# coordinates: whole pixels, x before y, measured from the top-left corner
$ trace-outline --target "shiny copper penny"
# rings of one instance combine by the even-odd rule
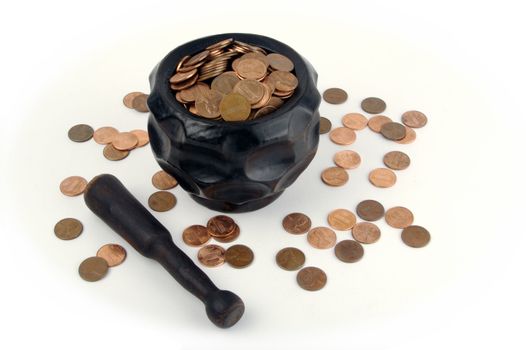
[[[84,124],[79,124],[70,128],[68,132],[68,136],[71,141],[78,142],[83,142],[87,141],[93,137],[94,132],[92,127],[88,125]]]
[[[305,267],[298,272],[297,277],[297,282],[300,287],[308,291],[316,291],[322,289],[326,284],[327,280],[327,276],[324,271],[316,267]]]
[[[371,114],[378,114],[384,112],[386,108],[386,104],[382,99],[375,97],[368,97],[361,102],[361,106],[363,110]]]
[[[115,135],[112,141],[112,145],[117,149],[123,151],[127,150],[131,150],[137,146],[138,142],[138,138],[133,133],[129,132],[122,132],[116,135]]]
[[[161,170],[157,172],[152,176],[152,183],[154,187],[160,190],[166,190],[171,189],[177,186],[178,184],[177,180],[174,178],[169,174],[163,170]]]
[[[245,79],[238,82],[233,88],[232,92],[244,96],[251,105],[255,104],[260,101],[263,97],[265,93],[265,89],[264,85],[260,82],[256,80]]]
[[[201,225],[192,225],[186,228],[185,228],[182,234],[182,239],[187,245],[195,247],[204,245],[206,243],[211,239],[211,237],[206,227]]]
[[[335,232],[331,229],[327,227],[315,227],[310,230],[307,235],[307,239],[310,245],[315,248],[322,249],[327,249],[333,247],[336,243],[337,238]]]
[[[65,240],[71,240],[77,238],[81,234],[83,230],[83,226],[81,222],[74,218],[65,218],[57,222],[54,228],[54,232],[56,236],[60,239]]]
[[[107,274],[108,270],[108,265],[105,259],[98,257],[91,257],[84,260],[80,265],[78,270],[80,277],[86,281],[90,282],[94,282],[99,280],[103,278]]]
[[[138,129],[134,129],[136,130],[129,131],[137,137],[138,141],[136,147],[142,147],[148,144],[149,142],[149,136],[147,131]]]
[[[335,246],[334,251],[336,256],[340,261],[348,263],[353,263],[359,261],[363,257],[364,253],[363,246],[359,243],[353,240],[342,240]]]
[[[332,130],[329,135],[330,139],[335,143],[341,145],[349,145],[355,142],[356,138],[356,134],[354,130],[344,127],[339,127]]]
[[[78,176],[70,176],[63,180],[60,184],[60,190],[64,195],[69,196],[77,196],[81,194],[85,191],[87,184],[87,180],[82,177]]]
[[[416,133],[413,129],[406,126],[406,135],[403,139],[395,141],[396,142],[400,144],[408,144],[414,142],[416,138]]]
[[[243,96],[239,94],[235,93],[230,93],[223,98],[220,103],[219,108],[220,114],[225,121],[244,121],[249,117],[251,109],[251,105],[247,99]]]
[[[420,128],[426,125],[427,123],[427,119],[426,115],[421,112],[412,110],[414,111],[408,111],[402,114],[402,122],[407,126],[413,128]]]
[[[409,167],[410,163],[410,159],[408,155],[402,152],[398,151],[391,151],[384,155],[383,160],[384,164],[389,168],[395,170],[403,170]]]
[[[293,70],[294,69],[294,65],[292,61],[290,59],[283,55],[276,53],[271,53],[266,56],[269,64],[272,69],[280,71],[285,71],[289,72]]]
[[[289,72],[279,71],[274,71],[267,77],[272,83],[276,90],[283,91],[287,92],[295,90],[298,85],[298,81],[295,75]]]
[[[133,100],[137,97],[141,95],[144,95],[144,93],[140,92],[131,92],[127,94],[126,94],[123,99],[123,103],[127,108],[132,109],[133,109]]]
[[[214,79],[211,84],[211,88],[220,92],[226,95],[232,92],[236,83],[240,82],[240,78],[235,74],[237,73],[229,71],[223,73],[216,77]]]
[[[406,135],[406,130],[405,126],[399,123],[393,122],[390,122],[383,124],[380,130],[380,133],[387,139],[395,141],[403,139]]]
[[[409,226],[413,223],[414,217],[411,211],[404,207],[399,206],[388,209],[385,214],[386,223],[395,228],[404,228]]]
[[[116,161],[121,160],[125,158],[129,155],[129,151],[125,151],[117,150],[112,144],[108,144],[104,147],[103,152],[103,154],[105,158],[112,161]]]
[[[359,113],[349,113],[345,115],[344,115],[342,119],[342,124],[346,127],[355,130],[361,130],[367,127],[368,121],[368,119],[363,115]]]
[[[364,200],[359,203],[356,208],[356,212],[358,216],[364,220],[369,221],[374,221],[378,220],[384,216],[385,210],[382,204],[377,201],[373,200]]]
[[[336,209],[328,214],[327,220],[330,226],[334,229],[342,231],[346,230],[350,230],[356,223],[356,216],[350,211],[346,209]]]
[[[343,186],[349,180],[349,176],[345,169],[338,167],[331,167],[324,170],[321,175],[321,178],[324,183],[330,186],[336,186],[334,187]]]
[[[259,80],[265,76],[267,71],[267,65],[260,60],[256,58],[247,58],[239,61],[239,63],[233,68],[242,78],[247,79]]]
[[[125,249],[121,246],[117,244],[106,244],[101,247],[97,252],[97,257],[103,258],[107,263],[109,267],[113,267],[121,264],[126,258],[127,254]]]
[[[330,120],[324,117],[320,117],[320,121],[319,132],[320,134],[324,134],[329,132],[331,130],[332,124]]]
[[[234,229],[231,233],[226,236],[222,237],[217,236],[213,237],[216,241],[223,243],[228,243],[232,242],[238,238],[240,234],[240,228],[236,223]]]
[[[141,94],[141,95],[135,97],[132,102],[132,106],[134,110],[144,113],[149,112],[149,108],[147,104],[147,100],[149,96],[150,95],[145,94]]]
[[[334,104],[339,104],[343,103],[347,100],[348,96],[346,92],[342,89],[338,88],[330,88],[326,90],[325,90],[323,94],[323,98],[327,103]]]
[[[159,191],[154,193],[149,197],[148,202],[149,207],[153,210],[159,212],[164,212],[169,210],[175,207],[177,201],[175,196],[171,193],[166,191]]]
[[[236,224],[234,220],[228,216],[224,215],[218,215],[209,219],[207,223],[207,228],[209,232],[212,237],[218,237],[220,238],[225,237],[233,233],[234,229],[236,228]]]
[[[280,250],[276,255],[276,262],[278,266],[285,270],[290,271],[297,270],[303,266],[305,262],[305,257],[304,253],[300,250],[296,248],[292,247],[287,247]]]
[[[367,244],[371,244],[376,242],[379,240],[381,233],[380,229],[374,224],[369,222],[360,222],[355,225],[352,229],[352,235],[355,240],[361,243]]]
[[[370,118],[368,122],[368,127],[373,131],[377,133],[379,133],[382,127],[385,123],[392,122],[392,120],[388,117],[382,115],[378,115]]]
[[[99,128],[94,132],[93,137],[94,141],[99,144],[104,145],[111,143],[113,139],[119,132],[118,130],[112,127],[107,126]]]
[[[361,158],[359,154],[358,153],[351,150],[344,150],[336,153],[333,158],[334,163],[338,166],[345,169],[353,169],[357,168],[360,164],[361,162]]]
[[[251,264],[254,259],[254,254],[252,250],[247,246],[238,244],[239,245],[234,245],[228,248],[225,253],[225,259],[227,263],[231,266],[235,268],[242,268],[246,267]]]
[[[223,264],[225,260],[225,249],[217,245],[211,244],[212,245],[207,245],[199,249],[198,254],[198,258],[199,262],[205,266],[210,267],[214,267],[219,266]]]
[[[392,187],[396,182],[396,174],[392,170],[385,168],[378,168],[373,170],[369,174],[369,181],[375,186],[381,188],[385,188]]]
[[[401,236],[403,242],[407,245],[414,248],[420,248],[426,246],[429,242],[431,238],[429,232],[424,228],[420,226],[415,225],[409,226],[403,229]]]
[[[282,221],[282,225],[285,230],[290,233],[295,234],[301,234],[305,233],[309,231],[311,227],[311,222],[310,218],[306,215],[302,213],[289,213]]]

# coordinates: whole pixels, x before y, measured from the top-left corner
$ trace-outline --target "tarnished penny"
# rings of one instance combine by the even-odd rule
[[[126,258],[127,254],[125,249],[121,246],[117,244],[106,244],[101,247],[97,252],[97,257],[103,258],[107,263],[109,267],[113,267],[121,264]]]
[[[146,94],[142,94],[135,97],[132,102],[132,108],[139,112],[140,112],[144,113],[149,112],[149,108],[147,104],[147,100],[149,96],[149,95]]]
[[[284,71],[289,72],[293,70],[294,69],[294,65],[292,61],[290,59],[283,55],[276,53],[271,53],[266,56],[269,64],[272,69],[280,71]]]
[[[341,145],[349,145],[355,142],[356,138],[356,134],[354,130],[344,127],[339,127],[332,130],[329,135],[330,139],[335,143]]]
[[[105,158],[112,161],[116,161],[121,160],[125,158],[129,155],[129,151],[125,150],[126,151],[117,150],[112,144],[108,144],[104,147],[103,152],[103,154]]]
[[[81,234],[83,230],[83,226],[81,222],[74,218],[64,218],[57,222],[54,228],[54,232],[56,236],[60,239],[65,240],[71,240],[77,238]]]
[[[330,120],[324,117],[320,117],[320,121],[319,132],[320,134],[324,134],[329,132],[331,130],[332,124]]]
[[[247,246],[238,244],[239,245],[234,245],[228,248],[225,253],[225,259],[227,263],[231,266],[235,268],[242,268],[246,267],[251,264],[254,258],[254,254],[252,250]]]
[[[60,184],[60,190],[64,195],[69,196],[77,196],[81,194],[85,191],[87,184],[87,180],[82,177],[78,176],[71,176],[64,179]]]
[[[379,133],[382,127],[385,123],[392,122],[390,118],[383,115],[378,115],[370,118],[368,122],[368,127],[373,131],[377,133]]]
[[[414,111],[408,111],[402,114],[402,122],[407,126],[413,128],[420,128],[426,125],[427,123],[427,119],[426,115],[421,112],[412,110]]]
[[[411,211],[404,207],[399,206],[388,209],[385,214],[386,223],[395,228],[404,228],[409,226],[413,223],[414,217]]]
[[[305,262],[305,257],[304,253],[300,250],[296,248],[292,247],[287,247],[280,250],[276,255],[276,262],[278,266],[285,270],[290,271],[297,270],[303,266]]]
[[[378,168],[373,170],[369,174],[369,181],[375,186],[381,188],[385,188],[392,187],[396,182],[396,174],[392,170],[385,168]]]
[[[339,167],[331,167],[324,170],[321,175],[321,178],[324,183],[330,186],[338,187],[343,185],[348,182],[349,176],[346,170]]]
[[[244,96],[251,105],[255,104],[263,98],[265,92],[265,88],[263,84],[256,80],[245,79],[238,82],[234,87],[232,92]]]
[[[352,229],[352,235],[355,240],[361,243],[370,244],[374,243],[379,240],[381,233],[380,229],[374,224],[369,222],[361,222],[356,224]]]
[[[348,96],[346,92],[342,89],[338,88],[330,88],[326,90],[325,90],[323,94],[323,98],[327,103],[334,104],[339,104],[343,103],[347,100]]]
[[[384,164],[391,169],[396,170],[403,170],[409,167],[410,163],[410,159],[408,155],[400,151],[391,151],[384,155],[383,160]]]
[[[403,242],[407,245],[414,248],[420,248],[426,246],[429,242],[431,238],[430,233],[424,228],[420,226],[415,225],[409,226],[403,229],[401,236]]]
[[[118,130],[112,127],[106,126],[108,127],[103,127],[99,128],[94,132],[93,137],[94,141],[99,144],[104,145],[111,143],[113,139],[119,132]]]
[[[70,128],[68,132],[68,136],[71,141],[78,142],[83,142],[87,141],[93,137],[94,132],[92,127],[88,125],[84,124],[79,124]]]
[[[416,138],[416,133],[413,129],[406,126],[406,135],[403,139],[395,141],[396,142],[400,144],[408,144],[414,142]]]
[[[344,150],[336,153],[333,158],[334,163],[339,167],[346,169],[353,169],[357,168],[360,164],[361,163],[361,159],[360,155],[356,152],[351,150]]]
[[[327,276],[324,271],[316,267],[305,267],[298,272],[297,277],[297,282],[300,287],[308,291],[316,291],[322,289],[326,284],[327,280]]]
[[[390,122],[383,124],[380,130],[380,133],[387,139],[395,141],[403,139],[406,135],[406,130],[405,126],[399,123],[393,122]]]
[[[311,227],[311,221],[309,217],[302,213],[289,213],[282,221],[282,225],[285,230],[290,233],[295,234],[301,234],[305,233],[309,231]]]
[[[310,245],[316,248],[321,249],[327,249],[333,247],[336,243],[337,238],[335,233],[332,229],[325,227],[315,227],[310,230],[307,235],[307,239]]]
[[[203,247],[199,249],[198,254],[198,258],[199,262],[205,266],[210,267],[214,267],[219,266],[223,264],[225,260],[225,252],[224,248],[214,244],[210,244]]]
[[[330,226],[334,229],[342,231],[346,230],[350,230],[356,223],[356,216],[350,211],[346,209],[336,209],[328,214],[327,220]]]
[[[359,261],[363,257],[364,253],[363,246],[359,243],[353,240],[342,240],[335,246],[334,251],[337,258],[343,262],[349,263],[353,263]]]
[[[148,202],[149,207],[153,210],[159,212],[164,212],[169,210],[175,207],[177,201],[175,195],[169,192],[165,191],[159,191],[154,193],[149,197]]]
[[[247,119],[250,114],[251,106],[248,100],[243,96],[239,94],[235,93],[230,93],[223,98],[220,103],[219,108],[220,114],[225,121],[242,121]]]
[[[196,96],[195,106],[197,111],[200,116],[210,119],[216,118],[220,116],[220,105],[222,102],[224,96],[221,92],[214,90],[205,90]]]
[[[115,135],[112,141],[112,145],[117,149],[123,151],[127,150],[131,150],[137,146],[138,142],[138,138],[133,133],[129,132],[122,132],[116,135]]]
[[[127,108],[132,109],[133,109],[133,100],[137,97],[141,95],[144,95],[144,93],[140,92],[131,92],[127,94],[126,94],[123,99],[123,103]]]
[[[142,147],[149,143],[149,136],[147,131],[138,129],[134,129],[136,130],[129,131],[137,137],[138,142],[136,146],[137,147]]]
[[[98,257],[91,257],[84,260],[80,265],[78,270],[80,277],[86,281],[90,282],[94,282],[99,280],[103,278],[107,274],[109,266],[105,259]]]
[[[236,225],[233,219],[225,215],[218,215],[209,219],[207,223],[207,228],[209,232],[212,237],[225,237],[231,234],[235,230]]]
[[[217,236],[213,237],[216,241],[223,243],[229,243],[235,240],[239,237],[240,233],[240,228],[236,223],[233,231],[226,236],[222,237]]]
[[[359,113],[348,113],[342,117],[342,124],[346,127],[355,130],[361,130],[367,127],[368,121],[368,119],[363,115]]]
[[[214,78],[211,84],[211,88],[217,90],[225,95],[231,93],[235,86],[241,79],[233,72],[225,72]]]
[[[211,238],[211,237],[206,227],[201,225],[192,225],[186,228],[185,228],[182,234],[182,238],[185,243],[190,246],[195,246],[193,247],[201,246],[208,242]]]
[[[384,112],[386,108],[386,104],[382,99],[375,97],[368,97],[361,102],[361,107],[364,111],[369,113],[372,114],[378,114]]]
[[[369,221],[374,221],[378,220],[384,216],[385,210],[382,204],[377,201],[373,200],[364,200],[359,203],[356,208],[356,212],[358,216],[364,220]]]
[[[154,187],[160,190],[166,190],[171,189],[177,186],[178,183],[176,179],[174,178],[169,174],[163,170],[161,170],[157,172],[152,176],[152,183]]]

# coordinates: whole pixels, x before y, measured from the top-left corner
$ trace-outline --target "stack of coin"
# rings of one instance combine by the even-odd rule
[[[149,112],[149,108],[147,104],[147,100],[149,96],[148,94],[145,94],[141,92],[131,92],[127,94],[126,94],[123,99],[123,104],[128,108],[136,110],[136,111],[144,113]]]

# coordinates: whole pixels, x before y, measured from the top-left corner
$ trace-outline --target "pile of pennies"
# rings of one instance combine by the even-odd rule
[[[289,58],[279,53],[267,53],[263,48],[236,41],[230,37],[207,47],[202,51],[192,56],[188,55],[180,60],[170,81],[171,89],[175,91],[175,97],[187,110],[195,115],[208,119],[237,122],[255,119],[274,112],[283,105],[284,101],[293,95],[298,85],[298,80],[294,73],[294,64]]]

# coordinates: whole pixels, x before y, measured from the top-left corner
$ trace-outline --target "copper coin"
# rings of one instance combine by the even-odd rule
[[[214,90],[203,90],[200,94],[196,95],[196,99],[195,106],[199,115],[206,118],[211,119],[216,118],[220,116],[220,105],[222,102],[224,96],[221,92]]]
[[[197,74],[197,69],[193,69],[188,71],[182,72],[178,72],[172,76],[169,80],[170,83],[174,84],[178,84],[188,80],[189,79],[193,77]]]
[[[229,243],[235,240],[239,237],[240,233],[240,228],[236,223],[234,229],[231,233],[226,236],[223,237],[215,236],[214,239],[219,242],[224,243]]]
[[[260,101],[263,97],[265,93],[265,89],[264,85],[260,82],[256,80],[245,79],[238,82],[233,88],[232,92],[244,96],[251,105],[255,104]]]
[[[374,224],[369,222],[360,222],[355,225],[352,229],[352,235],[355,240],[361,243],[367,244],[371,244],[376,242],[379,240],[381,233],[380,229]]]
[[[181,90],[179,93],[181,98],[185,100],[187,103],[190,102],[195,102],[198,96],[200,95],[207,94],[210,89],[207,84],[200,82],[198,82],[198,83],[186,89]],[[233,73],[236,79],[236,83],[239,79],[235,73],[231,72],[229,73]],[[223,92],[218,89],[215,89],[221,92]],[[228,72],[223,73],[226,74],[230,72]]]
[[[208,220],[207,224],[207,228],[209,232],[212,237],[217,237],[222,238],[232,234],[236,227],[236,224],[234,220],[228,216],[224,215],[220,215],[212,217]]]
[[[302,213],[289,213],[282,221],[282,225],[285,230],[290,233],[295,234],[301,234],[305,233],[309,231],[311,227],[311,222],[310,218],[306,215]]]
[[[147,131],[138,129],[134,129],[136,130],[129,131],[137,137],[138,142],[136,146],[137,147],[142,147],[149,143],[149,136]]]
[[[370,118],[368,122],[368,127],[373,131],[377,133],[379,133],[382,127],[385,123],[392,122],[392,120],[388,117],[382,115],[378,115]]]
[[[336,245],[334,249],[336,257],[343,262],[349,263],[353,263],[359,261],[363,257],[364,253],[363,246],[359,243],[353,240],[343,240]]]
[[[122,132],[116,135],[115,135],[113,139],[112,144],[117,150],[125,151],[126,150],[131,150],[137,146],[138,142],[138,138],[133,133],[129,132]]]
[[[403,242],[407,245],[414,248],[420,248],[426,246],[429,242],[431,238],[429,232],[424,228],[420,226],[415,225],[409,226],[403,229],[401,236]]]
[[[206,243],[211,239],[211,237],[206,227],[201,225],[192,225],[183,230],[182,239],[187,245],[195,247],[204,245]]]
[[[420,128],[426,125],[427,123],[427,119],[426,115],[421,112],[412,110],[414,111],[408,111],[402,114],[402,122],[407,126],[413,128]]]
[[[330,226],[334,229],[342,231],[346,230],[350,230],[356,223],[356,216],[350,211],[346,209],[336,209],[329,213],[327,219]]]
[[[383,160],[384,164],[391,169],[396,170],[403,170],[410,166],[410,159],[408,155],[402,152],[398,151],[391,151],[384,155]]]
[[[356,138],[356,134],[354,130],[344,127],[339,127],[332,130],[329,135],[330,139],[335,143],[341,145],[349,145],[355,142]]]
[[[349,177],[348,173],[343,169],[339,167],[331,167],[324,170],[321,175],[322,181],[326,184],[330,186],[338,187],[339,186],[343,186],[348,181]]]
[[[106,126],[108,127],[103,127],[99,128],[94,132],[93,137],[94,141],[99,144],[104,145],[111,143],[114,137],[119,133],[118,130],[112,127]]]
[[[319,132],[320,134],[324,134],[329,132],[331,130],[332,124],[330,120],[324,117],[320,117],[320,121]]]
[[[65,218],[57,222],[54,228],[54,232],[56,236],[60,239],[65,240],[71,240],[77,238],[81,234],[83,230],[83,226],[81,222],[74,218]]]
[[[169,210],[175,207],[177,201],[175,196],[171,193],[166,191],[159,191],[154,193],[150,196],[148,200],[148,204],[152,210],[159,212],[164,212]]]
[[[94,282],[99,280],[103,278],[107,274],[108,270],[108,264],[104,258],[98,257],[91,257],[84,260],[80,265],[78,270],[80,277],[86,281],[90,282]]]
[[[207,245],[199,249],[198,254],[198,258],[199,262],[205,266],[210,267],[214,267],[219,266],[223,264],[225,260],[225,249],[217,245],[211,244],[212,245]]]
[[[93,137],[94,132],[92,127],[88,125],[84,124],[79,124],[70,128],[68,132],[68,136],[71,141],[78,142],[83,142],[87,141]]]
[[[298,272],[297,277],[297,282],[300,287],[308,291],[316,291],[322,289],[326,284],[327,280],[327,276],[324,271],[316,267],[305,267]]]
[[[276,53],[271,53],[266,56],[269,64],[272,69],[280,71],[285,71],[289,72],[293,70],[294,69],[294,65],[292,61],[290,59],[283,55]]]
[[[353,169],[357,168],[360,164],[361,162],[361,158],[359,154],[358,153],[351,150],[344,150],[336,153],[333,158],[334,163],[338,166],[345,169]]]
[[[406,126],[406,135],[403,139],[395,141],[396,142],[400,144],[408,144],[414,142],[416,138],[416,133],[413,129]]]
[[[383,124],[380,130],[380,133],[386,138],[390,140],[394,140],[395,141],[403,139],[406,135],[406,128],[402,124],[394,122],[389,122],[384,124]]]
[[[116,161],[121,160],[125,158],[129,155],[129,151],[125,151],[117,150],[112,144],[108,144],[104,147],[103,152],[103,154],[105,158],[112,161]]]
[[[210,52],[207,50],[203,50],[205,51],[200,52],[197,54],[196,54],[190,58],[185,62],[184,66],[191,66],[199,63],[203,61],[208,57]]]
[[[133,101],[137,96],[144,95],[144,93],[140,92],[131,92],[127,94],[126,94],[123,99],[123,104],[128,108],[133,109]]]
[[[369,113],[372,114],[378,114],[384,112],[386,108],[386,104],[382,99],[375,97],[368,97],[361,102],[361,107],[364,111]]]
[[[125,249],[121,246],[117,244],[106,244],[101,247],[97,252],[96,256],[105,259],[109,267],[113,267],[121,264],[126,258],[127,254]]]
[[[342,122],[345,127],[355,130],[361,130],[367,127],[368,121],[368,119],[363,115],[359,113],[349,113],[345,115],[344,115],[342,119]]]
[[[247,119],[250,114],[251,106],[248,100],[243,96],[239,94],[235,93],[230,93],[223,98],[220,103],[219,108],[220,114],[225,121],[243,121]]]
[[[413,223],[414,217],[411,211],[405,207],[397,206],[390,209],[386,211],[385,216],[386,223],[395,228],[404,228],[409,226]]]
[[[254,258],[254,254],[252,250],[247,246],[238,244],[239,245],[234,245],[228,248],[225,253],[225,259],[227,263],[231,266],[235,268],[242,268],[246,267],[251,264]]]
[[[83,177],[77,176],[70,176],[63,180],[60,184],[60,190],[64,195],[69,196],[77,196],[81,194],[85,191],[87,185],[87,181]]]
[[[258,80],[264,77],[267,71],[267,67],[265,63],[258,59],[254,58],[247,58],[239,61],[239,63],[233,68],[241,77],[245,79],[249,79]]]
[[[339,104],[343,103],[347,100],[348,96],[346,92],[342,89],[338,88],[330,88],[326,90],[325,90],[323,94],[323,99],[327,102],[331,104]]]
[[[303,266],[305,262],[305,257],[304,253],[300,250],[296,248],[292,247],[287,247],[280,250],[276,255],[276,262],[278,266],[285,270],[290,271],[297,270]]]
[[[298,85],[298,81],[295,75],[289,72],[279,71],[273,71],[268,77],[274,86],[276,90],[282,91],[286,91],[286,92],[295,90]]]
[[[136,111],[144,113],[149,112],[149,108],[147,104],[147,100],[149,96],[150,95],[145,94],[141,94],[141,95],[135,97],[132,102],[132,106]]]
[[[271,106],[265,106],[257,110],[254,115],[254,118],[258,118],[264,116],[273,112],[277,110],[275,107]],[[250,117],[249,118],[250,120]]]
[[[174,178],[169,174],[163,170],[161,170],[157,172],[152,176],[152,183],[154,187],[160,190],[166,190],[171,189],[177,186],[178,184],[177,180]]]
[[[325,227],[315,227],[310,230],[307,235],[307,239],[310,245],[315,248],[322,249],[327,249],[333,247],[336,243],[337,238],[335,233],[332,229]]]
[[[369,174],[369,181],[375,186],[381,188],[385,188],[392,187],[396,182],[396,174],[392,170],[385,168],[378,168],[373,170]]]
[[[229,71],[230,72],[225,72],[214,78],[211,84],[211,88],[220,92],[226,95],[227,94],[231,93],[235,86],[241,79],[235,74],[237,73]]]
[[[356,212],[358,216],[364,220],[369,221],[374,221],[378,220],[384,216],[385,210],[382,204],[377,201],[373,200],[364,200],[359,203],[356,208]]]

